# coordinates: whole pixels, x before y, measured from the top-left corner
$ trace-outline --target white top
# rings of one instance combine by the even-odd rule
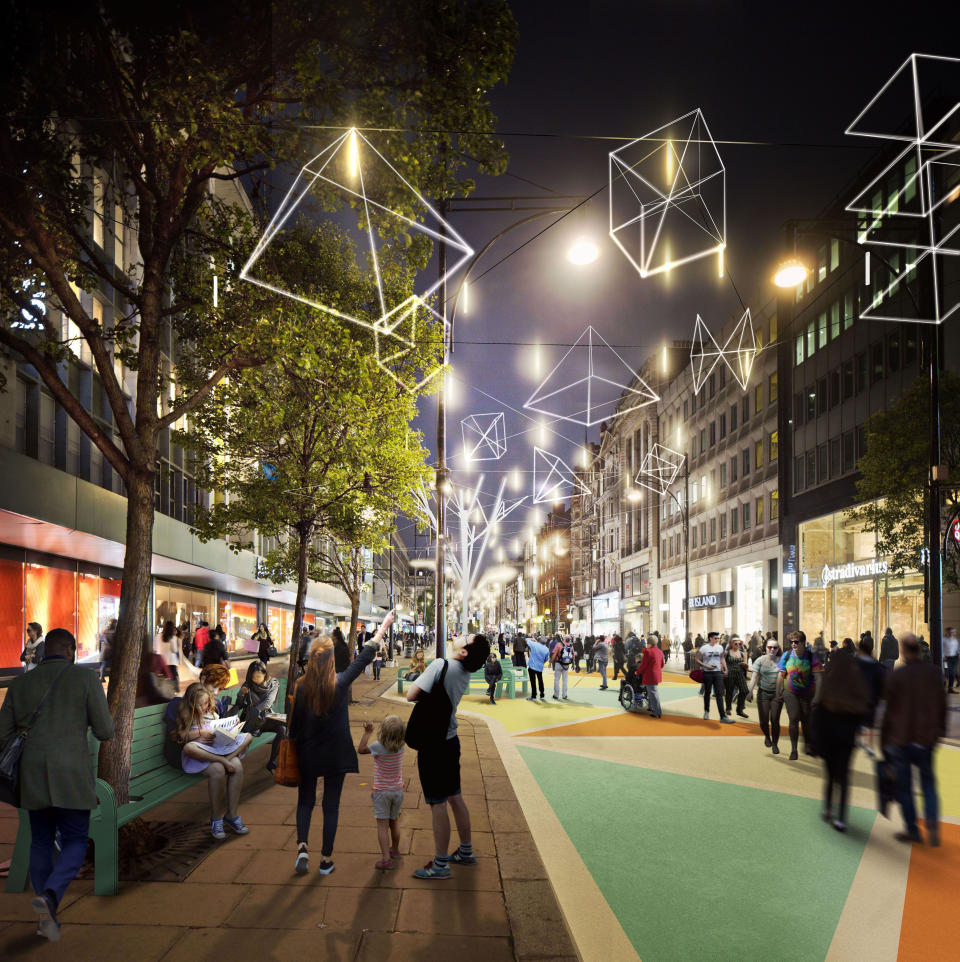
[[[943,657],[956,657],[960,651],[960,640],[955,636],[945,636],[942,640],[942,653]]]
[[[722,646],[719,644],[710,645],[705,643],[699,650],[699,656],[704,666],[705,670],[721,670],[724,651]]]

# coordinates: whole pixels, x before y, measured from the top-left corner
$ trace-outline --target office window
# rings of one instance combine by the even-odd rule
[[[904,172],[905,177],[903,198],[905,203],[912,201],[916,194],[917,169],[916,158],[912,157],[907,160],[905,165]]]
[[[830,316],[830,339],[832,340],[840,336],[841,330],[841,305],[840,301],[836,301],[831,307]]]
[[[92,234],[94,243],[102,248],[104,243],[105,194],[105,180],[101,172],[95,172],[93,182],[93,215]]]
[[[702,500],[707,498],[707,479],[705,474],[700,480],[700,495]]]
[[[700,432],[700,439],[699,444],[700,452],[703,453],[706,449],[706,428],[702,428]]]
[[[810,321],[807,327],[806,350],[806,356],[809,358],[815,354],[816,350],[816,321]]]
[[[22,454],[26,454],[26,429],[28,400],[27,396],[28,390],[26,381],[18,377],[15,386],[15,450]]]
[[[726,365],[721,365],[719,369],[719,389],[721,390],[725,387],[726,375]]]
[[[815,450],[809,450],[805,456],[805,483],[807,487],[813,486],[817,483],[816,478],[816,454]]]
[[[735,483],[738,479],[738,461],[736,455],[730,459],[730,479],[731,483]]]
[[[768,377],[768,391],[767,396],[768,400],[768,404],[774,404],[778,399],[778,382],[777,373],[775,372]]]
[[[840,401],[840,374],[839,370],[833,370],[829,376],[829,405],[830,409],[834,408]]]
[[[123,206],[117,201],[114,205],[114,258],[116,266],[122,270],[124,266],[124,241],[125,235]]]
[[[764,497],[759,497],[755,499],[755,524],[760,526],[763,522],[764,516]]]
[[[773,430],[768,436],[769,460],[772,462],[778,460],[778,430]]]
[[[79,471],[80,441],[80,429],[74,420],[68,417],[66,420],[66,459],[64,468],[68,474],[77,475]]]
[[[724,540],[727,536],[727,529],[728,521],[727,514],[724,512],[720,517],[720,538]]]
[[[804,422],[805,397],[803,393],[796,393],[793,397],[793,420],[796,426],[801,426]]]
[[[717,520],[715,517],[710,519],[710,539],[711,543],[715,542],[717,533]]]
[[[700,526],[700,535],[701,545],[705,546],[707,542],[706,531],[706,523],[701,521]]]
[[[857,310],[854,291],[848,291],[844,297],[843,320],[843,329],[846,330],[853,326]]]
[[[697,548],[698,544],[698,535],[697,526],[693,525],[691,529],[691,548]]]
[[[746,447],[742,452],[741,459],[742,475],[745,477],[750,473],[750,451]]]
[[[824,377],[818,379],[816,383],[816,404],[817,416],[826,412],[828,396],[827,387],[827,379]]]
[[[903,355],[902,359],[904,367],[912,365],[916,359],[917,353],[917,337],[914,325],[907,325],[903,333]]]
[[[900,335],[898,331],[891,334],[887,340],[887,367],[889,372],[893,373],[899,370],[900,364]]]
[[[727,483],[727,466],[725,462],[720,464],[719,472],[720,470],[720,488],[726,487]]]
[[[817,483],[823,483],[829,479],[828,462],[828,448],[826,443],[818,445],[817,452]]]
[[[731,406],[730,413],[730,428],[731,432],[736,431],[738,418],[738,408],[736,404]]]
[[[840,258],[839,253],[839,239],[834,238],[830,240],[829,259],[829,269],[831,272],[836,269],[839,265]]]
[[[770,319],[769,324],[769,344],[774,344],[777,340],[778,330],[777,315],[773,314]]]
[[[779,494],[778,490],[775,490],[770,493],[770,514],[769,516],[771,521],[778,519],[779,515]]]
[[[842,436],[842,446],[843,472],[845,473],[853,470],[855,466],[854,435],[852,431],[847,431]]]
[[[839,477],[842,473],[841,446],[841,439],[838,437],[830,440],[830,474],[831,478]]]
[[[683,405],[683,416],[685,420],[689,419],[689,400],[685,398]]]
[[[825,347],[827,343],[828,325],[827,312],[825,311],[818,316],[817,329],[818,333],[817,338],[817,349]]]
[[[803,334],[798,334],[795,339],[794,363],[797,367],[804,362],[804,338]]]
[[[860,393],[867,388],[867,356],[865,352],[856,356],[855,360],[856,368],[856,393]]]
[[[817,414],[816,409],[816,390],[812,388],[807,390],[806,395],[806,420],[809,422],[814,420]]]
[[[802,455],[794,457],[793,465],[793,489],[794,493],[798,493],[803,489],[804,483],[804,457]]]
[[[843,400],[845,401],[853,397],[855,384],[854,379],[854,363],[852,359],[844,362],[841,368],[842,396]]]
[[[746,424],[750,417],[749,408],[749,395],[745,395],[742,399],[741,406],[741,423]]]
[[[742,522],[743,530],[745,531],[750,528],[751,524],[750,513],[750,506],[749,502],[742,503]]]
[[[737,534],[739,531],[739,511],[737,507],[732,507],[730,513],[730,524],[731,534]]]
[[[754,468],[760,469],[763,465],[763,441],[756,441],[754,445]]]
[[[884,357],[884,346],[882,340],[871,345],[870,352],[871,357],[870,378],[870,384],[873,385],[883,378],[885,374]]]
[[[52,396],[41,389],[38,422],[38,459],[45,464],[53,465],[54,461],[56,423],[56,406]]]
[[[759,384],[755,386],[754,397],[754,409],[755,413],[761,411],[763,406],[763,384]]]
[[[715,374],[711,373],[708,380],[708,385],[709,397],[712,398],[715,396],[716,390]]]
[[[714,420],[709,426],[709,442],[711,447],[716,444],[716,423]]]
[[[664,557],[667,558],[669,557],[669,552],[668,547],[669,543],[668,539],[664,539],[662,546],[662,552]]]
[[[727,417],[725,413],[720,415],[719,420],[719,436],[721,440],[726,436],[727,431],[726,427],[727,423]]]
[[[696,458],[697,454],[697,434],[693,432],[692,437],[692,452],[691,459]]]
[[[865,425],[862,425],[856,428],[856,456],[858,460],[866,455],[867,449],[867,434]]]

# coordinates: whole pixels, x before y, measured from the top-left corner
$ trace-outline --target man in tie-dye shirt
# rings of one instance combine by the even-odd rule
[[[777,686],[778,698],[782,697],[789,719],[789,730],[792,748],[790,757],[792,761],[798,758],[798,738],[802,726],[806,753],[811,755],[809,732],[811,706],[822,677],[823,665],[814,651],[807,647],[805,632],[797,631],[790,635],[790,647],[780,659]]]

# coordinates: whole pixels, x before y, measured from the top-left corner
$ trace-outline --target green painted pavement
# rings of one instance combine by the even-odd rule
[[[848,833],[842,836],[820,820],[820,801],[771,791],[569,755],[520,745],[519,751],[643,962],[725,962],[776,959],[780,962],[809,962],[825,958],[877,812],[851,808]]]

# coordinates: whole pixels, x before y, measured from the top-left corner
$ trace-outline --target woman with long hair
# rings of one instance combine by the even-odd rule
[[[333,638],[324,634],[312,644],[304,675],[297,681],[290,721],[290,732],[296,743],[301,778],[296,814],[298,850],[295,866],[298,875],[308,872],[308,838],[313,809],[316,803],[316,782],[322,776],[324,784],[321,806],[323,814],[323,835],[319,873],[327,876],[335,869],[332,857],[338,819],[340,798],[346,774],[359,772],[358,762],[349,727],[348,696],[350,686],[381,649],[382,639],[395,619],[393,610],[387,614],[377,633],[344,672],[336,673]]]
[[[250,640],[258,642],[257,660],[264,665],[268,664],[273,646],[273,641],[266,623],[260,623],[257,630]]]
[[[279,691],[279,679],[270,678],[265,663],[255,660],[248,665],[245,680],[237,695],[235,708],[239,718],[244,724],[243,732],[255,735],[274,732],[275,736],[271,744],[271,752],[266,767],[271,773],[276,767],[276,760],[281,742],[286,736],[286,725],[277,718],[268,717],[275,712],[275,704]]]
[[[173,681],[175,690],[179,690],[179,682],[178,667],[180,659],[180,642],[175,624],[172,620],[166,620],[154,643],[154,651],[162,657]]]

